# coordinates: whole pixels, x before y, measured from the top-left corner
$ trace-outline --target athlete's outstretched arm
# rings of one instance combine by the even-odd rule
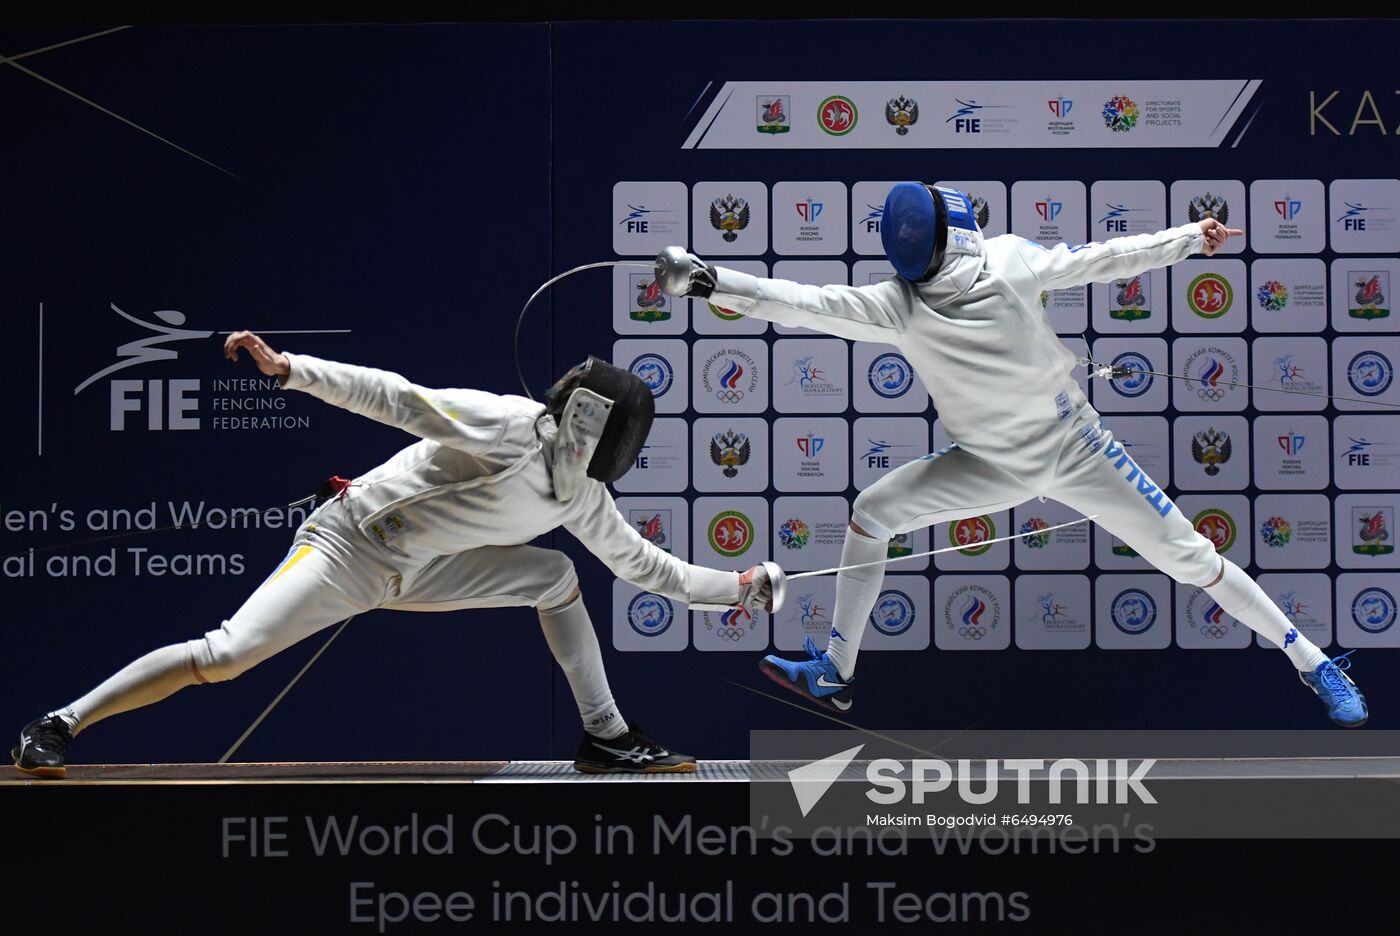
[[[565,525],[569,531],[620,578],[646,590],[689,603],[737,605],[745,595],[739,572],[713,569],[688,563],[648,542],[619,511],[604,484],[590,483],[580,498],[581,513]]]
[[[284,388],[300,390],[339,407],[455,449],[475,453],[485,452],[496,446],[514,412],[495,394],[473,390],[433,390],[416,385],[396,373],[324,360],[307,355],[282,353],[273,350],[263,339],[248,330],[231,333],[224,346],[225,356],[236,362],[239,349],[245,349],[263,374],[277,377]]]
[[[1051,248],[1020,238],[1018,246],[1019,255],[1043,289],[1067,288],[1095,282],[1106,283],[1178,262],[1193,253],[1212,255],[1229,237],[1243,235],[1243,230],[1230,229],[1213,218],[1153,233],[1123,237],[1071,247],[1063,244]]]
[[[862,288],[843,285],[813,286],[780,279],[760,278],[724,267],[712,266],[679,248],[668,248],[658,259],[659,282],[668,295],[701,297],[732,311],[794,327],[805,327],[847,339],[889,343],[896,342],[906,328],[901,309],[909,307],[900,282],[890,281]]]

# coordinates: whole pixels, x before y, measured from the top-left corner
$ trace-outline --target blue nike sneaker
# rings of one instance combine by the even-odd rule
[[[1311,672],[1299,673],[1300,679],[1311,688],[1328,707],[1328,715],[1337,724],[1343,727],[1358,727],[1364,724],[1369,716],[1364,697],[1353,681],[1345,672],[1351,665],[1350,657],[1353,650],[1324,662]]]
[[[811,637],[807,637],[803,646],[811,658],[804,661],[788,661],[773,655],[766,655],[759,665],[762,672],[775,682],[821,706],[842,713],[849,711],[853,702],[853,680],[844,680],[825,652],[819,651]]]

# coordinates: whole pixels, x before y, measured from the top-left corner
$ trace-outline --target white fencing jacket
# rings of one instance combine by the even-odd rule
[[[1070,247],[1063,244],[1052,248],[1012,235],[985,239],[977,232],[957,255],[951,252],[939,274],[929,283],[915,284],[898,277],[872,286],[813,286],[759,277],[716,266],[717,285],[710,301],[734,311],[791,326],[802,326],[844,338],[892,344],[906,356],[929,390],[947,434],[966,451],[987,459],[1024,480],[1041,479],[1052,470],[1065,434],[1056,430],[1088,403],[1071,372],[1078,360],[1056,335],[1040,303],[1040,292],[1110,281],[1176,262],[1203,248],[1204,237],[1198,225],[1189,224],[1159,232]]]
[[[358,478],[348,503],[355,523],[371,542],[414,565],[477,547],[524,544],[563,525],[619,577],[643,589],[691,603],[735,604],[740,598],[739,574],[688,564],[645,540],[619,511],[605,485],[592,479],[567,503],[555,499],[550,465],[555,429],[542,404],[520,397],[466,389],[433,390],[417,386],[396,373],[332,362],[301,354],[288,354],[290,373],[282,386],[422,437],[381,465]]]

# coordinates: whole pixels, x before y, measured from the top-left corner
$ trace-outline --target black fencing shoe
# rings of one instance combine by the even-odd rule
[[[14,764],[18,769],[42,778],[63,778],[66,772],[64,754],[66,747],[72,742],[72,736],[64,720],[56,715],[47,715],[32,722],[22,730],[19,745],[11,750]]]
[[[602,739],[586,733],[578,749],[573,766],[576,770],[586,773],[688,773],[696,771],[696,760],[692,757],[671,751],[648,737],[634,723],[629,731],[613,739]]]

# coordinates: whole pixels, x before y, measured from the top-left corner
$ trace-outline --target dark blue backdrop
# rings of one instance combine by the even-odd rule
[[[712,79],[1064,79],[1112,77],[1264,77],[1259,118],[1237,149],[1116,152],[1110,173],[1083,151],[811,152],[725,154],[725,177],[738,179],[923,178],[1359,178],[1394,175],[1397,135],[1309,136],[1308,92],[1338,90],[1347,122],[1363,89],[1372,89],[1390,132],[1400,128],[1399,66],[1355,51],[1393,46],[1396,24],[1215,23],[696,23],[198,28],[142,27],[24,59],[25,66],[228,170],[213,168],[13,68],[0,68],[0,104],[10,116],[0,163],[7,184],[3,247],[10,360],[3,377],[9,412],[0,509],[123,507],[192,499],[225,506],[265,506],[297,498],[327,474],[363,472],[408,440],[393,430],[299,400],[309,431],[145,431],[143,411],[112,433],[105,387],[72,390],[138,334],[109,309],[110,302],[149,321],[155,310],[181,310],[190,329],[352,329],[350,334],[286,336],[285,347],[401,371],[419,383],[517,392],[509,336],[518,304],[553,271],[612,256],[610,192],[616,179],[697,179],[713,173],[716,154],[681,150],[687,110]],[[240,753],[246,759],[566,756],[577,741],[577,716],[528,611],[421,615],[377,613],[358,618]],[[1282,659],[1265,651],[1035,654],[1014,649],[990,654],[875,654],[863,661],[859,723],[882,727],[1272,727],[1319,724],[1320,712]],[[0,681],[0,727],[68,701],[138,653],[216,627],[285,552],[288,530],[167,532],[64,551],[93,553],[140,544],[158,552],[244,553],[249,571],[229,577],[1,578],[6,678]],[[742,654],[612,652],[610,575],[565,535],[555,542],[576,558],[621,705],[669,743],[705,756],[743,756],[750,727],[816,726],[815,717],[759,698],[726,681],[760,685],[754,659]],[[313,651],[314,639],[227,685],[198,689],[95,728],[74,751],[77,760],[207,760],[218,756]],[[562,284],[527,324],[526,372],[538,390],[564,362],[610,350],[610,282],[602,272]],[[254,376],[218,361],[217,336],[179,345],[179,360],[144,365],[141,379]],[[1400,673],[1400,653],[1367,650],[1357,671],[1379,727],[1400,725],[1387,688]],[[95,534],[1,531],[0,557]],[[0,53],[11,55],[65,40],[81,30],[0,32]],[[43,456],[38,455],[39,310],[43,306]],[[954,30],[968,50],[954,62],[942,59]],[[894,63],[881,53],[893,45],[910,52]]]

